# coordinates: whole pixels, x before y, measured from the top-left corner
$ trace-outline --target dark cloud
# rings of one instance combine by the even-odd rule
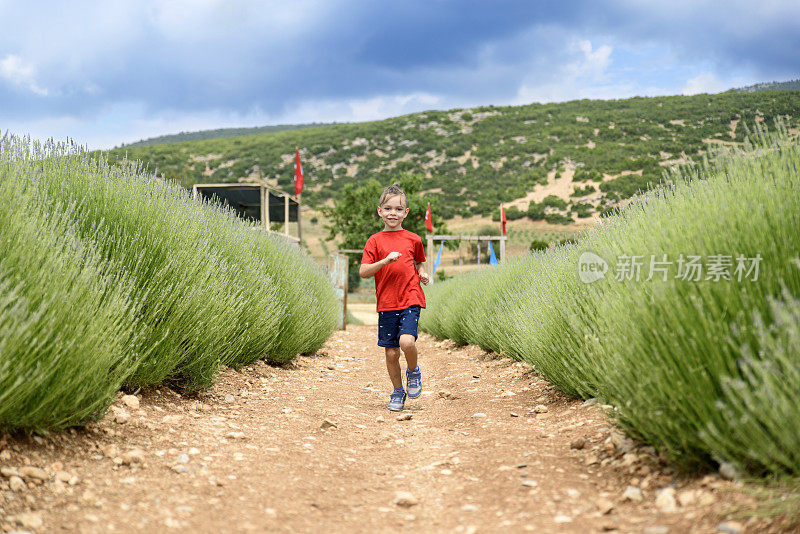
[[[734,71],[768,80],[800,75],[800,11],[793,3],[769,4],[771,11],[735,1],[724,5],[702,1],[669,3],[499,0],[491,1],[422,0],[361,2],[344,0],[304,5],[307,12],[284,23],[273,21],[268,7],[243,1],[218,5],[208,18],[162,19],[151,4],[120,17],[118,35],[90,17],[89,3],[84,3],[86,24],[75,30],[82,17],[65,12],[48,20],[47,9],[0,9],[6,25],[19,28],[0,40],[0,61],[14,53],[33,66],[36,83],[47,89],[48,95],[34,94],[26,84],[0,75],[0,120],[70,115],[92,115],[118,103],[138,103],[147,113],[228,111],[243,114],[254,111],[277,116],[300,103],[318,100],[366,99],[377,96],[422,93],[438,95],[446,108],[457,102],[503,103],[513,99],[522,84],[535,80],[551,83],[574,52],[575,40],[589,40],[595,48],[604,44],[634,50],[638,47],[663,49],[687,64],[702,65],[719,77]],[[27,43],[24,17],[38,21],[36,44]],[[672,88],[686,80],[663,83]]]

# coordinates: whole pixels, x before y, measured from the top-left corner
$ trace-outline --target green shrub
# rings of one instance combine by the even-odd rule
[[[576,203],[571,206],[570,211],[575,213],[579,218],[583,218],[590,217],[594,211],[594,207],[588,203]]]
[[[543,199],[542,204],[543,206],[556,208],[559,209],[567,209],[567,202],[561,198],[555,195],[549,195]]]
[[[47,416],[49,396],[39,392],[40,406],[36,400],[2,405],[1,426],[23,428],[71,425],[97,411],[123,381],[127,387],[136,388],[170,381],[191,391],[209,386],[220,365],[241,365],[260,358],[279,363],[320,347],[336,324],[333,290],[324,274],[295,246],[278,237],[272,237],[236,217],[234,212],[192,199],[187,190],[144,174],[135,164],[109,165],[101,159],[91,159],[76,148],[52,144],[41,146],[6,137],[0,148],[0,164],[5,184],[15,184],[7,197],[30,214],[10,220],[1,229],[6,237],[42,226],[43,242],[52,244],[53,257],[47,257],[32,244],[19,245],[21,257],[40,257],[41,264],[24,266],[21,260],[6,259],[1,271],[6,290],[19,296],[20,308],[38,331],[27,331],[0,344],[0,399],[15,392],[16,371],[5,363],[15,356],[29,359],[16,366],[35,365],[36,358],[63,358],[76,369],[51,377],[44,372],[42,380],[82,385],[82,371],[108,374],[108,380],[89,379],[97,399],[78,405],[65,393],[63,415]],[[74,357],[24,343],[70,338],[70,332],[88,332],[76,346],[86,349]],[[25,278],[33,275],[45,280],[58,269],[47,264],[72,266],[69,274],[62,273],[68,283],[42,285],[40,297],[32,298]],[[43,328],[34,319],[45,298],[52,318]],[[116,338],[103,349],[85,348],[104,341],[99,333],[102,323]],[[121,342],[126,356],[113,370],[101,367],[110,359],[119,358],[115,348]],[[14,258],[14,241],[4,241],[1,257]],[[8,324],[12,308],[0,308],[0,324]],[[46,232],[63,234],[63,241],[54,244]],[[99,292],[101,302],[92,301],[92,291]],[[82,264],[92,275],[78,273]],[[97,323],[83,316],[96,313]],[[63,297],[65,287],[75,296]],[[42,205],[53,213],[42,213]],[[65,340],[56,346],[64,350]]]
[[[566,393],[598,398],[616,407],[611,416],[633,436],[657,448],[687,469],[728,461],[743,472],[800,475],[800,439],[789,422],[800,420],[798,329],[800,322],[800,232],[800,143],[787,137],[773,138],[759,132],[755,146],[718,152],[700,171],[685,170],[672,178],[673,185],[654,190],[573,243],[534,253],[506,265],[436,286],[428,291],[428,309],[419,326],[439,337],[452,337],[525,360]],[[706,278],[691,282],[677,277],[675,260],[682,255],[698,255],[706,261],[718,254],[762,259],[759,275],[737,280],[735,273],[731,280]],[[673,261],[665,280],[659,274],[648,280],[646,269],[638,280],[620,276],[619,266],[632,256],[651,257],[661,260],[664,254]],[[580,257],[589,251],[610,263],[605,277],[588,284],[580,281]]]
[[[529,249],[531,252],[544,250],[549,247],[549,242],[535,239],[530,242]]]
[[[553,224],[557,224],[568,225],[574,223],[571,217],[563,215],[559,213],[549,213],[545,215],[545,219],[548,223]]]
[[[535,202],[531,201],[527,209],[526,214],[528,218],[535,221],[540,220],[544,220],[545,216],[545,204],[538,204]]]
[[[520,219],[525,216],[526,213],[520,210],[515,206],[510,206],[504,209],[507,220],[511,221]]]

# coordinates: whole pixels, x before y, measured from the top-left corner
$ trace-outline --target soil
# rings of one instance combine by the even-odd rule
[[[522,364],[472,347],[458,347],[423,334],[418,342],[425,391],[399,414],[386,409],[390,386],[373,326],[353,326],[335,334],[315,356],[302,356],[287,367],[271,367],[262,363],[223,372],[217,385],[197,397],[184,397],[165,387],[118,399],[102,420],[69,432],[0,438],[0,527],[35,532],[466,532],[715,532],[723,520],[728,532],[771,530],[769,523],[724,517],[731,506],[751,504],[739,485],[714,475],[685,479],[674,474],[654,453],[612,430],[604,407],[569,399]]]

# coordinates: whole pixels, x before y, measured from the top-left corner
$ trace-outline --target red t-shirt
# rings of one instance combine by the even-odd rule
[[[400,258],[396,261],[383,266],[374,276],[376,289],[377,303],[377,311],[400,310],[413,305],[419,305],[425,308],[425,298],[414,262],[425,262],[424,249],[421,238],[412,232],[403,229],[395,231],[382,231],[371,236],[366,243],[362,257],[362,263],[371,264],[383,259],[391,252],[396,251],[401,253]]]

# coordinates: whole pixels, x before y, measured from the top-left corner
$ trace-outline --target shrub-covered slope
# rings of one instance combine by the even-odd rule
[[[745,134],[742,124],[760,121],[771,126],[777,117],[795,125],[800,117],[800,91],[773,91],[746,93],[731,91],[721,94],[608,100],[584,100],[562,103],[431,111],[371,122],[322,126],[274,133],[111,150],[109,158],[124,157],[145,162],[149,168],[186,187],[199,182],[232,182],[264,178],[285,189],[291,189],[294,148],[301,150],[306,178],[305,203],[314,207],[338,195],[346,184],[374,177],[387,184],[403,171],[424,175],[426,195],[441,196],[438,203],[441,217],[490,215],[500,203],[522,198],[538,184],[567,172],[587,188],[586,194],[563,198],[570,203],[559,214],[577,213],[580,217],[612,205],[660,179],[663,169],[679,162],[700,161],[709,144],[740,143]],[[530,209],[530,203],[524,202],[520,209]]]

